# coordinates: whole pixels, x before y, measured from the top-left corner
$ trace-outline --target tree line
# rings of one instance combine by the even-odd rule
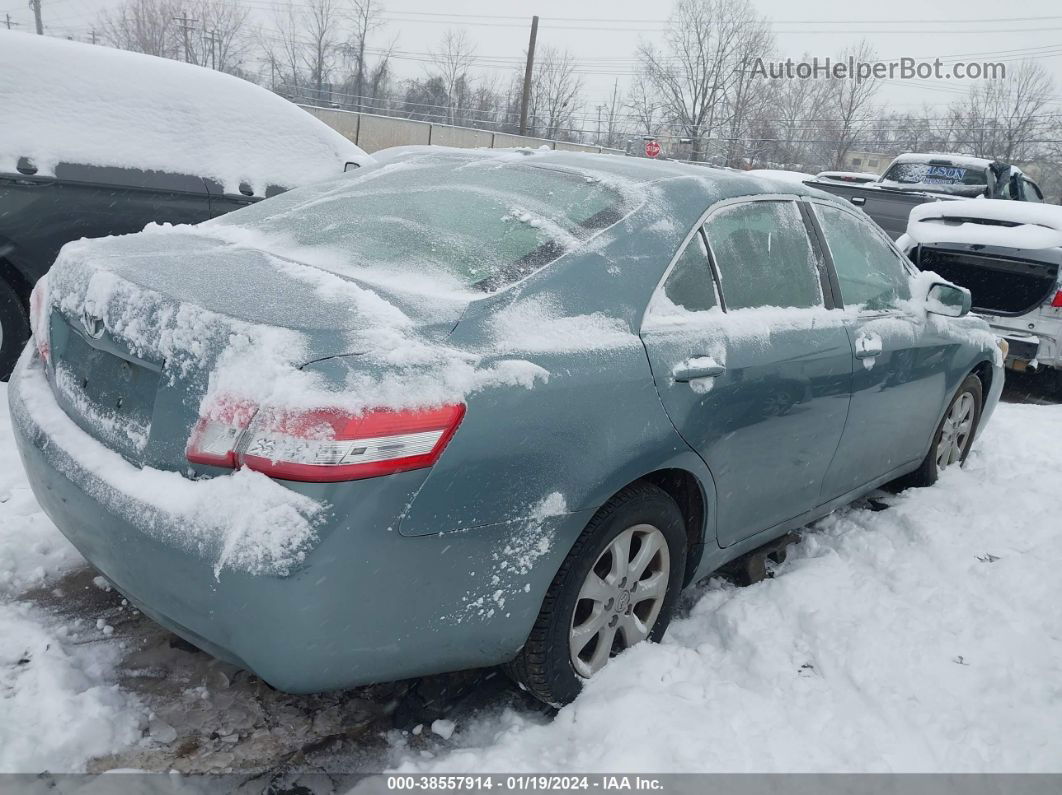
[[[532,136],[595,143],[619,149],[653,135],[671,156],[740,168],[770,167],[812,171],[845,167],[854,151],[891,155],[904,151],[946,151],[1041,165],[1040,181],[1056,196],[1062,188],[1055,165],[1062,161],[1062,114],[1055,110],[1054,81],[1036,60],[1010,64],[1006,79],[972,81],[965,94],[945,89],[948,101],[913,112],[890,109],[879,98],[881,79],[766,79],[751,67],[756,60],[769,61],[780,57],[770,23],[749,0],[677,0],[661,41],[642,44],[631,57],[632,75],[624,86],[617,79],[605,101],[589,103],[578,57],[570,51],[540,40],[531,84],[527,133]],[[451,28],[425,54],[402,51],[398,34],[388,28],[380,0],[312,0],[275,6],[268,23],[255,23],[240,0],[127,0],[102,15],[99,26],[106,44],[223,70],[262,84],[296,102],[507,132],[517,132],[524,75],[520,58],[505,67],[481,57],[465,30]],[[870,44],[862,40],[832,57],[872,63],[877,56]],[[402,77],[395,72],[396,62],[412,62],[419,74]]]

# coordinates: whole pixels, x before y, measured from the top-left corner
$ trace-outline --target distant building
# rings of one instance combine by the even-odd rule
[[[844,170],[867,173],[880,174],[892,159],[889,155],[883,153],[852,150],[848,152],[843,161]]]

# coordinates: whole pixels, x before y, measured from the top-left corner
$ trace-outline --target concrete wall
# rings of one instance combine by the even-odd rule
[[[432,145],[468,148],[493,147],[494,133],[490,131],[436,124],[431,124],[430,142]]]
[[[359,114],[361,118],[359,124],[358,135],[354,142],[369,153],[393,146],[408,145],[426,145],[430,143],[432,126],[430,123],[368,114]],[[321,119],[327,123],[328,119]]]
[[[624,154],[623,150],[612,149],[591,145],[528,137],[471,128],[453,126],[357,112],[303,105],[304,109],[370,153],[393,146],[414,145],[432,145],[468,148],[546,147],[558,150],[618,154]]]

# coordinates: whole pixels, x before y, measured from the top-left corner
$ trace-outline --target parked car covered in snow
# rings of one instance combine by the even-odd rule
[[[195,227],[151,227],[140,234],[68,244],[35,293],[34,336],[11,379],[9,399],[17,443],[36,496],[61,531],[135,605],[189,641],[290,691],[316,691],[499,663],[547,703],[566,702],[616,653],[664,635],[681,587],[892,480],[929,485],[943,468],[962,463],[1002,389],[1002,353],[984,321],[968,315],[969,293],[930,274],[920,274],[866,217],[825,193],[728,170],[565,152],[435,150],[410,152],[382,166],[290,192]]]
[[[296,106],[258,86],[226,74],[166,59],[52,38],[0,31],[0,106],[5,116],[0,127],[0,379],[5,379],[29,336],[28,299],[34,283],[51,265],[63,244],[74,239],[137,232],[150,222],[195,223],[236,209],[287,189],[342,174],[346,165],[368,162],[365,152]]]
[[[973,308],[1009,343],[1008,365],[1018,370],[1043,369],[1052,375],[1058,389],[1062,391],[1062,207],[1051,205],[1021,205],[1001,200],[972,200],[917,206],[911,213],[907,233],[897,241],[917,264],[971,290]]]
[[[906,153],[897,157],[878,180],[864,184],[854,184],[835,179],[818,177],[807,184],[846,199],[865,212],[895,240],[905,231],[911,209],[924,202],[979,197],[1041,203],[1044,197],[1038,186],[1015,166],[996,161],[963,155]]]

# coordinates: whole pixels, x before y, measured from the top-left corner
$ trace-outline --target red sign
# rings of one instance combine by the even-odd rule
[[[661,152],[661,146],[657,141],[653,140],[645,141],[645,148],[644,146],[645,155],[650,158],[655,158],[659,156]]]

